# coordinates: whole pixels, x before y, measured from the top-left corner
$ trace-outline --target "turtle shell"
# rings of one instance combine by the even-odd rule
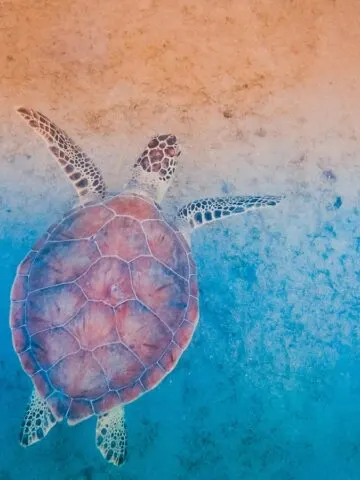
[[[195,267],[185,238],[165,220],[159,208],[149,200],[136,195],[118,195],[100,203],[87,204],[72,211],[47,231],[19,266],[11,294],[10,323],[14,348],[26,373],[30,376],[39,394],[46,399],[57,420],[66,418],[69,423],[76,423],[94,414],[104,413],[116,405],[129,403],[156,386],[174,367],[190,341],[198,320],[198,293]]]

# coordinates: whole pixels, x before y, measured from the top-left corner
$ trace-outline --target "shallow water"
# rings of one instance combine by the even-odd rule
[[[193,236],[193,251],[198,266],[201,300],[201,319],[193,341],[176,368],[157,389],[128,406],[129,460],[120,470],[106,464],[94,445],[95,423],[93,419],[71,428],[61,423],[40,443],[27,449],[18,446],[18,431],[31,386],[12,349],[8,321],[9,293],[16,267],[40,232],[44,230],[54,212],[46,212],[39,222],[24,210],[22,219],[13,230],[8,224],[0,247],[2,271],[0,340],[0,361],[2,429],[0,435],[0,479],[113,479],[136,480],[160,478],[221,480],[250,479],[263,480],[358,479],[360,460],[359,436],[360,424],[359,328],[358,323],[360,308],[358,259],[360,250],[359,213],[356,205],[341,199],[336,193],[336,179],[326,174],[322,180],[322,190],[301,190],[288,196],[279,207],[231,218],[196,231]]]

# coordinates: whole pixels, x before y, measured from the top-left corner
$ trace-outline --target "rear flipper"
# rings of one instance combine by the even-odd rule
[[[31,395],[30,400],[25,413],[24,419],[21,426],[19,441],[22,446],[26,447],[39,441],[44,438],[51,429],[56,424],[56,420],[49,408],[46,401],[40,397],[36,390],[34,389]]]
[[[127,450],[127,438],[124,407],[121,405],[114,408],[107,413],[98,416],[96,428],[96,445],[105,459],[110,463],[119,466],[125,462]]]
[[[275,206],[285,197],[281,196],[257,196],[244,196],[209,198],[200,199],[192,202],[182,207],[178,212],[178,218],[182,220],[186,220],[192,228],[196,228],[208,223],[210,223],[228,216],[237,214],[241,214],[253,209],[271,206]]]

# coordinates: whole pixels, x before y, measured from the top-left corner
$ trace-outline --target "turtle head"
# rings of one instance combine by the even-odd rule
[[[181,152],[175,136],[171,134],[165,134],[153,137],[149,142],[147,146],[134,165],[132,178],[126,189],[150,196],[155,202],[161,202],[173,179],[177,164],[177,158]]]

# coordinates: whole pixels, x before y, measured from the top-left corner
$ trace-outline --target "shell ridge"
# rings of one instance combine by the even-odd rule
[[[174,270],[168,265],[166,264],[154,254],[149,244],[146,233],[143,228],[142,224],[141,223],[141,228],[145,236],[147,246],[151,255],[140,255],[129,262],[130,263],[134,262],[137,259],[141,257],[150,257],[155,259],[164,267],[168,269],[174,274],[179,277],[183,280],[188,281],[187,279]]]
[[[109,392],[110,388],[109,380],[108,379],[104,369],[100,361],[93,355],[93,351],[91,349],[90,351],[91,355],[94,360],[99,366],[101,371],[104,376],[108,389],[108,390],[105,394]]]

